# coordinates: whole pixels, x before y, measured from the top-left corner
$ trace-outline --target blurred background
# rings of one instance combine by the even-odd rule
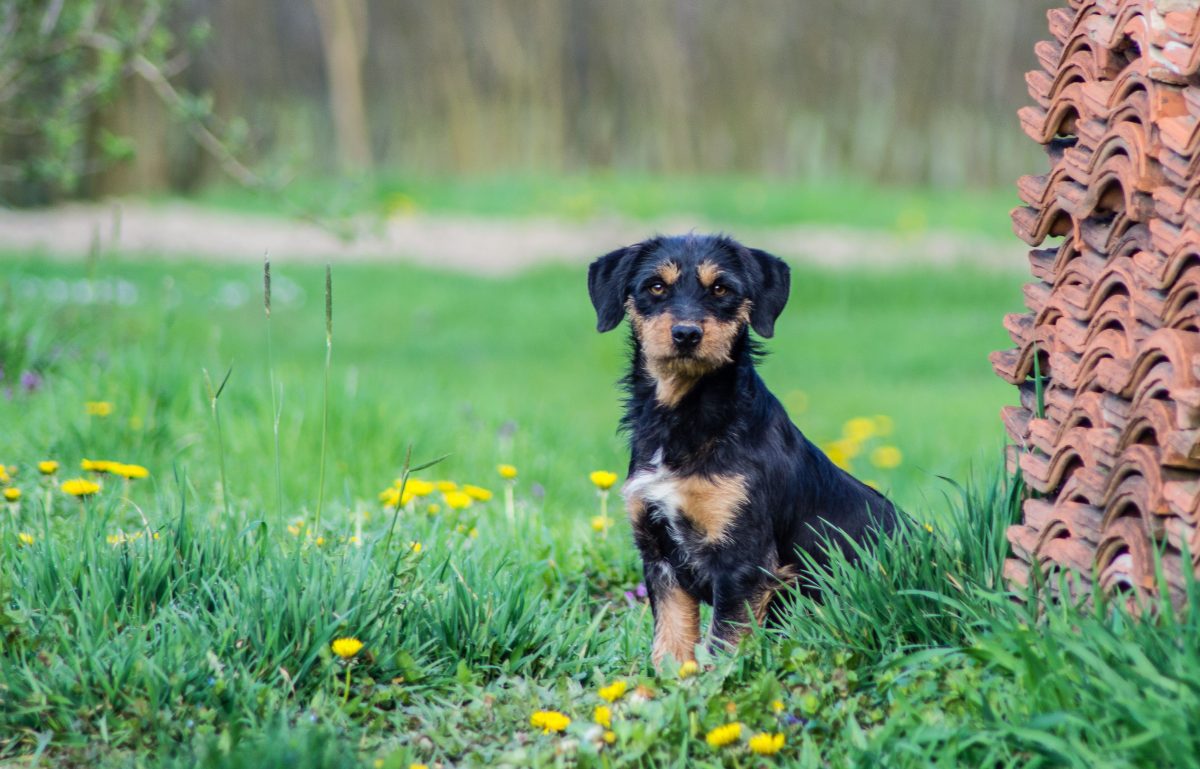
[[[13,34],[33,52],[21,62],[21,45],[9,45],[4,57],[47,70],[0,91],[0,106],[21,99],[21,112],[42,117],[22,127],[11,113],[1,150],[7,203],[40,203],[81,195],[186,192],[230,180],[218,158],[187,127],[194,120],[206,125],[262,177],[289,178],[365,172],[432,176],[595,173],[756,175],[779,179],[852,178],[883,184],[1006,189],[1035,163],[1038,149],[1015,130],[1015,111],[1027,99],[1021,74],[1033,65],[1032,45],[1045,33],[1046,0],[745,0],[521,0],[420,2],[412,0],[122,0],[40,0],[7,5]],[[155,77],[136,64],[91,80],[80,74],[123,52],[143,51],[180,96],[164,98]],[[35,170],[24,167],[31,151],[79,168],[64,176],[52,161]],[[47,126],[43,121],[64,109],[78,126]],[[114,37],[110,48],[86,36],[91,25]]]
[[[324,263],[332,262],[337,299],[330,455],[350,500],[372,495],[410,441],[424,457],[451,454],[445,473],[487,479],[496,461],[516,462],[544,489],[546,506],[591,509],[588,469],[623,469],[627,451],[614,431],[621,407],[614,383],[627,363],[623,334],[596,336],[582,273],[588,259],[656,232],[722,229],[792,261],[793,294],[762,372],[804,430],[856,472],[915,506],[937,495],[937,478],[995,473],[1004,437],[997,412],[1015,393],[991,373],[986,354],[1009,345],[1001,318],[1020,309],[1025,250],[1008,231],[1017,176],[1044,168],[1044,152],[1018,129],[1035,41],[1046,37],[1046,0],[490,0],[13,0],[0,5],[0,323],[0,414],[22,422],[33,412],[20,399],[55,392],[44,408],[60,428],[0,434],[0,456],[88,456],[108,427],[62,402],[110,401],[144,464],[165,468],[206,429],[209,407],[199,369],[221,373],[238,360],[228,399],[243,456],[262,456],[273,385],[259,331],[262,257],[269,253],[275,270],[277,367],[289,387],[283,427],[289,448],[309,467],[317,461]],[[233,483],[254,498],[262,467],[234,462]],[[170,377],[148,376],[170,360]]]

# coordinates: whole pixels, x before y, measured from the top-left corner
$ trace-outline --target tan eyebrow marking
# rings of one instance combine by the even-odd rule
[[[668,285],[673,285],[677,282],[681,275],[681,269],[675,262],[669,261],[659,266],[657,270],[657,275]]]
[[[719,266],[713,262],[708,260],[704,260],[698,265],[697,272],[701,284],[706,288],[710,288],[717,280],[721,274],[721,270]]]

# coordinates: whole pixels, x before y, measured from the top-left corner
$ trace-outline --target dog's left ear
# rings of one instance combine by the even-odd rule
[[[752,297],[750,320],[751,327],[762,337],[769,338],[773,336],[775,322],[788,301],[790,290],[790,268],[784,261],[764,251],[752,248],[748,250],[750,256],[751,268],[756,274],[757,289]]]
[[[630,271],[640,248],[639,244],[613,251],[597,259],[590,265],[588,273],[588,291],[597,314],[597,331],[606,332],[616,327],[624,317]]]

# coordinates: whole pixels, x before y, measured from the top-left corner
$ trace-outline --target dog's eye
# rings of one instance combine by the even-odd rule
[[[712,286],[711,291],[714,296],[718,297],[722,297],[728,294],[728,289],[724,284],[717,283]]]
[[[661,296],[665,294],[666,290],[665,284],[659,281],[656,281],[648,286],[649,292],[654,296]]]

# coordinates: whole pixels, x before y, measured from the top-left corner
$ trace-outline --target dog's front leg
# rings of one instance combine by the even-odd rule
[[[709,649],[735,648],[749,628],[751,617],[761,625],[765,617],[766,610],[774,591],[774,586],[766,571],[757,566],[751,567],[742,566],[722,573],[714,581],[713,610]]]
[[[652,652],[652,660],[655,667],[659,669],[667,656],[673,657],[679,663],[695,659],[695,646],[700,640],[700,618],[698,601],[681,587],[676,580],[672,566],[666,560],[645,563],[645,577],[654,619],[654,636]]]

